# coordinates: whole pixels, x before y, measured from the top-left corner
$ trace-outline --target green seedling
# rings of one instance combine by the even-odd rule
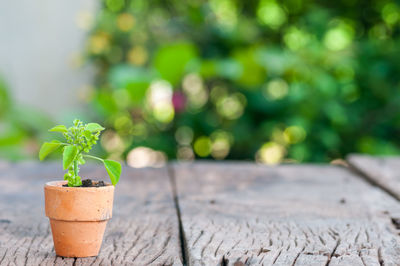
[[[96,123],[91,123],[85,124],[76,118],[73,122],[73,126],[68,128],[63,125],[59,125],[49,130],[51,132],[57,132],[62,134],[66,138],[66,143],[55,140],[43,144],[39,152],[39,159],[42,160],[50,154],[60,148],[63,148],[63,169],[68,171],[64,174],[64,179],[68,181],[68,186],[73,187],[82,186],[82,180],[79,174],[79,166],[85,164],[85,158],[95,159],[103,163],[113,185],[117,184],[119,180],[121,172],[121,164],[112,160],[106,160],[87,154],[97,142],[100,134],[105,128]]]

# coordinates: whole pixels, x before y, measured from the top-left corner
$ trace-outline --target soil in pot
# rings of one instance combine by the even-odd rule
[[[102,187],[107,185],[103,182],[105,181],[95,181],[91,179],[86,179],[82,181],[82,185],[77,187]],[[68,187],[68,184],[64,184],[63,187]]]

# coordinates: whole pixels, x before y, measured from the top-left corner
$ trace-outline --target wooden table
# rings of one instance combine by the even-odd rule
[[[206,265],[400,265],[400,170],[400,158],[379,158],[353,155],[348,158],[349,166],[319,165],[283,165],[271,167],[239,162],[216,162],[172,163],[161,169],[134,169],[126,167],[116,190],[113,217],[108,224],[100,255],[96,257],[80,259],[55,257],[48,221],[44,215],[43,196],[43,184],[63,175],[59,163],[0,163],[0,265]],[[105,171],[99,165],[89,165],[82,168],[82,176],[89,178],[106,177]]]

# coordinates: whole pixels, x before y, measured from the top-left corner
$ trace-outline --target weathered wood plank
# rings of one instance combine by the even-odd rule
[[[359,155],[355,154],[347,156],[347,160],[350,166],[354,168],[361,173],[368,179],[375,184],[379,186],[387,191],[399,200],[400,200],[400,157],[377,157],[365,155]]]
[[[366,183],[346,169],[337,166],[287,165],[272,167],[259,166],[245,163],[199,163],[195,164],[174,164],[171,170],[176,181],[181,218],[189,265],[241,265],[245,264],[266,265],[400,265],[400,238],[397,231],[391,222],[391,216],[399,214],[400,208],[398,202],[379,189]]]
[[[2,167],[0,173],[0,265],[143,265],[147,264],[160,265],[182,265],[179,235],[179,227],[168,175],[166,168],[138,170],[124,167],[120,182],[116,187],[113,217],[108,223],[101,251],[98,257],[80,259],[55,257],[48,220],[44,214],[44,203],[43,186],[45,182],[56,179],[62,175],[59,164],[35,164],[29,163]],[[96,177],[107,177],[106,172],[99,166],[88,165],[82,169],[82,176],[97,179]]]

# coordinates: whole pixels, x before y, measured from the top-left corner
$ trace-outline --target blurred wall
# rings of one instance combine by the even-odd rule
[[[2,0],[0,4],[0,76],[6,81],[13,96],[19,103],[26,104],[39,108],[54,116],[58,116],[69,112],[82,104],[78,100],[79,94],[84,92],[83,87],[90,82],[93,72],[89,66],[79,67],[81,60],[78,55],[84,50],[86,33],[90,26],[99,2],[92,0],[71,0],[67,1],[55,0],[30,0],[8,1]]]

